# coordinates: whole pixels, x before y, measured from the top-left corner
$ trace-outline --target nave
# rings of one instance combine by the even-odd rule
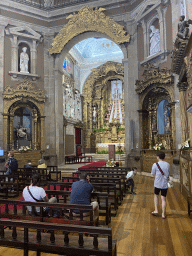
[[[192,235],[192,220],[188,217],[187,210],[187,205],[186,201],[181,194],[179,188],[179,184],[174,183],[174,188],[169,189],[167,199],[167,218],[164,220],[159,217],[152,216],[151,213],[154,209],[153,202],[153,178],[151,177],[140,175],[138,174],[135,178],[136,187],[135,189],[136,195],[127,194],[118,210],[116,217],[112,217],[111,225],[113,232],[113,238],[117,239],[117,256],[124,256],[128,255],[135,256],[188,256],[192,255],[192,245],[191,241]],[[0,250],[0,256],[18,256],[23,255],[23,251],[16,249],[12,249],[1,247]],[[53,254],[42,253],[41,256],[52,256]],[[36,252],[30,252],[28,256],[35,256]]]

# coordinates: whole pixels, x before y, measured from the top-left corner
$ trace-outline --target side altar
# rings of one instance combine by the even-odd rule
[[[156,158],[157,151],[152,149],[143,149],[142,151],[141,149],[142,161],[142,171],[145,172],[151,173],[152,167],[153,164],[157,162],[157,156]],[[175,157],[176,153],[176,151],[172,150],[162,150],[165,154],[165,161],[169,163],[170,165],[170,175],[172,175],[172,171],[173,159]]]

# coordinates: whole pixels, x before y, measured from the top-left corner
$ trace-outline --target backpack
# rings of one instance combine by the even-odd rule
[[[9,168],[11,171],[12,172],[17,171],[18,167],[18,163],[16,159],[14,158],[12,158],[9,164]]]

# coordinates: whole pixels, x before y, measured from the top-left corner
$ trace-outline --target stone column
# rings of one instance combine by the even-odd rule
[[[164,52],[166,49],[166,28],[165,17],[166,9],[163,9],[160,5],[159,8],[157,10],[159,15],[159,19],[160,33],[160,48],[161,52]]]
[[[11,56],[12,70],[10,71],[17,72],[18,72],[18,45],[17,36],[14,35],[12,39],[11,38],[12,46],[12,58]]]
[[[36,65],[37,53],[36,44],[36,40],[33,40],[32,44],[31,53],[31,69],[30,71],[32,74],[36,74]]]
[[[182,82],[184,83],[178,83],[179,93],[180,98],[180,102],[181,124],[181,139],[183,143],[189,137],[188,130],[189,127],[188,126],[187,109],[186,95],[186,91],[188,87],[188,83],[186,82]]]
[[[3,99],[4,81],[4,32],[5,26],[1,25],[0,26],[0,113],[3,113]],[[5,142],[5,133],[3,134],[4,130],[5,132],[5,127],[8,128],[6,127],[8,126],[4,126],[4,119],[3,115],[0,114],[0,147],[5,149],[5,145],[8,145]]]
[[[148,47],[149,45],[148,41],[149,41],[148,35],[146,22],[143,20],[141,22],[143,30],[144,44],[144,60],[146,59],[149,54],[149,47]]]

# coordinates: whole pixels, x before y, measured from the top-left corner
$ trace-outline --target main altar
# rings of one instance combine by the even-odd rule
[[[83,114],[84,126],[84,146],[87,150],[91,148],[92,150],[93,148],[99,153],[107,153],[109,144],[116,146],[116,151],[124,152],[125,133],[124,114],[124,72],[123,65],[119,63],[112,62],[108,62],[103,65],[95,69],[92,69],[92,73],[88,78],[85,84],[83,92],[84,102]]]

